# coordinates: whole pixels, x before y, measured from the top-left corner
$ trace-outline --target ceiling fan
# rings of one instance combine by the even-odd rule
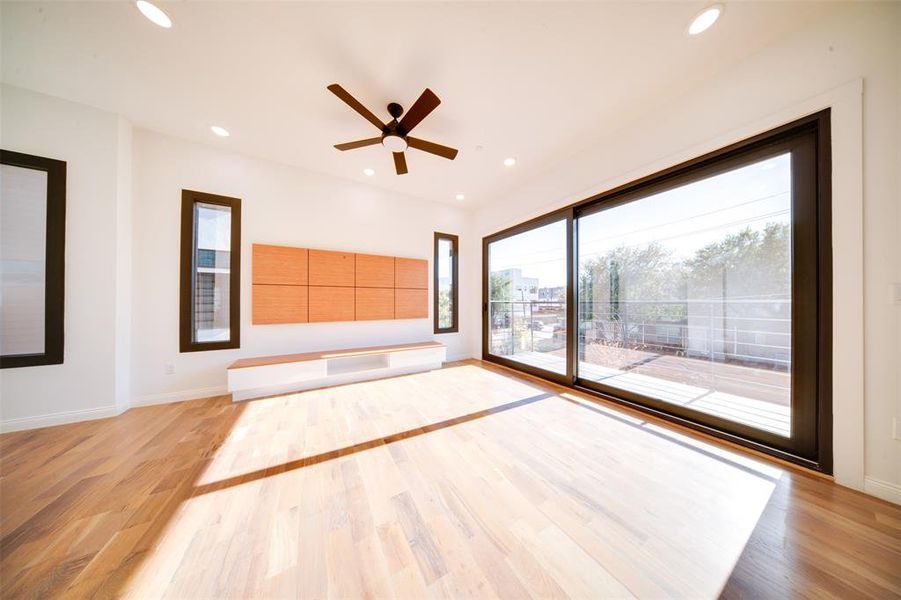
[[[370,111],[338,84],[330,84],[328,89],[381,131],[381,136],[335,145],[334,147],[342,151],[354,149],[381,143],[387,149],[393,153],[397,175],[408,173],[404,151],[410,147],[452,160],[456,157],[459,150],[410,136],[409,132],[436,108],[440,103],[440,99],[427,87],[405,115],[402,105],[393,102],[387,105],[387,110],[393,119],[388,123],[383,123]]]

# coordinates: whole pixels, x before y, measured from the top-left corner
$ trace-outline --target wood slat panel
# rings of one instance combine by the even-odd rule
[[[258,244],[253,244],[252,255],[253,262],[252,277],[252,284],[308,285],[308,250],[304,248]]]
[[[403,319],[428,318],[428,305],[427,290],[413,289],[395,289],[395,319]]]
[[[395,275],[395,257],[361,254],[356,254],[355,286],[359,287],[380,288],[393,288]]]
[[[428,260],[397,257],[395,260],[395,287],[399,288],[418,289],[428,289]]]
[[[338,252],[310,249],[309,254],[309,285],[314,286],[330,286],[353,287],[355,283],[355,255],[351,253]]]
[[[309,322],[353,321],[355,313],[355,287],[339,287],[333,286],[327,287],[311,286],[309,292]]]
[[[359,287],[355,289],[355,317],[357,321],[366,320],[389,320],[395,318],[395,311],[394,300],[395,290],[392,288],[365,288]]]
[[[261,285],[257,284],[253,286],[252,311],[252,321],[254,325],[265,324],[308,323],[308,287],[291,285]]]

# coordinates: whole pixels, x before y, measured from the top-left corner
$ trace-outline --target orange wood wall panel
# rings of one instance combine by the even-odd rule
[[[353,321],[355,317],[355,288],[351,287],[320,286],[310,286],[309,291],[309,322]]]
[[[293,323],[428,318],[428,260],[289,247],[261,244],[253,244],[252,300],[252,324]]]
[[[428,295],[427,290],[421,289],[401,289],[399,288],[395,290],[395,319],[403,319],[428,318]]]
[[[355,285],[358,287],[377,288],[393,288],[395,275],[395,257],[391,256],[382,256],[362,254],[356,254],[355,279]]]
[[[280,246],[254,244],[252,254],[252,284],[308,285],[308,249]]]
[[[359,287],[355,289],[355,318],[357,321],[366,320],[389,320],[395,318],[395,309],[394,300],[395,290],[392,288],[369,288]]]
[[[308,287],[292,285],[267,285],[253,284],[252,324],[267,324],[304,323],[308,322]]]
[[[309,254],[309,285],[314,286],[330,286],[353,287],[355,283],[355,254],[338,252],[310,249]]]
[[[399,288],[420,289],[428,289],[428,260],[405,258],[397,257],[395,260],[395,287]]]

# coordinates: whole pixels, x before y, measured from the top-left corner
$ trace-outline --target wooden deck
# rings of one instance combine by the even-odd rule
[[[588,353],[587,360],[579,362],[579,374],[583,378],[697,410],[789,437],[791,428],[790,393],[790,375],[784,373],[675,356],[608,347],[603,354],[596,351]],[[555,352],[520,352],[504,357],[509,359],[557,373],[565,373],[565,353]]]
[[[0,543],[0,594],[5,598],[35,597],[312,598],[450,598],[749,597],[897,597],[901,592],[901,508],[835,485],[831,481],[771,462],[614,406],[474,360],[435,371],[235,404],[226,397],[133,409],[120,417],[0,436],[2,456]]]

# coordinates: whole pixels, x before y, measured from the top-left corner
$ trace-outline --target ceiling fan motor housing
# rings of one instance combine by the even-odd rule
[[[385,125],[383,129],[382,142],[383,147],[394,153],[403,152],[407,149],[406,133],[396,120],[403,114],[403,108],[400,104],[392,102],[388,104],[387,109],[393,120]]]
[[[392,102],[388,104],[387,108],[388,112],[395,120],[399,118],[403,113],[404,109],[400,104]]]

